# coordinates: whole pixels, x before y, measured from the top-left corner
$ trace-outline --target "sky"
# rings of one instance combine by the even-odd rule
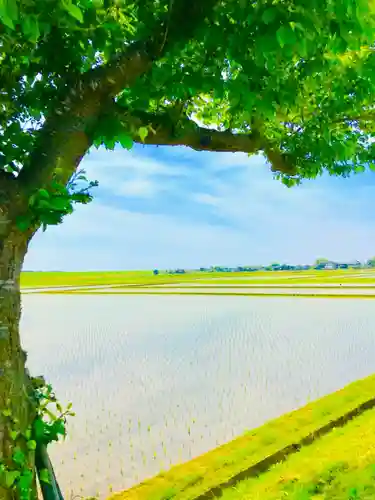
[[[304,181],[302,186],[287,188],[274,178],[263,156],[249,156],[241,153],[196,152],[184,147],[161,147],[137,145],[130,151],[119,149],[111,151],[93,149],[84,159],[81,165],[90,180],[99,180],[99,187],[94,189],[94,200],[88,205],[78,205],[74,213],[66,217],[61,225],[48,228],[46,232],[39,231],[30,244],[23,270],[44,271],[76,271],[193,268],[215,265],[230,266],[267,264],[273,262],[297,264],[312,263],[318,256],[339,261],[364,260],[375,255],[375,172],[368,172],[346,179],[324,176],[312,181]]]

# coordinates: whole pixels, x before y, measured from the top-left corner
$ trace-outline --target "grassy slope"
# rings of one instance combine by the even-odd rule
[[[374,396],[375,375],[365,379],[355,382],[340,390],[291,413],[282,416],[254,430],[248,432],[237,439],[184,464],[175,466],[171,469],[124,492],[110,496],[111,500],[180,500],[190,500],[203,493],[208,489],[223,482],[273,453],[298,440]],[[313,462],[319,462],[321,457],[317,454],[310,457]],[[247,489],[252,481],[244,481]],[[311,497],[302,497],[298,500],[305,500]],[[281,498],[276,496],[271,498]]]
[[[222,499],[227,500],[278,500],[284,498],[291,500],[307,500],[311,499],[322,500],[369,500],[375,498],[375,410],[373,409],[359,416],[344,427],[335,429],[328,435],[317,441],[294,455],[289,457],[287,461],[276,465],[268,472],[257,478],[242,481],[233,488],[225,490]]]

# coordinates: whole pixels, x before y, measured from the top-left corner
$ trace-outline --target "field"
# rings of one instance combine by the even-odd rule
[[[92,401],[88,402],[92,420],[83,421],[87,409],[78,407],[77,425],[70,446],[78,439],[77,446],[88,449],[78,464],[83,482],[91,482],[90,473],[84,473],[82,463],[103,476],[105,468],[115,470],[123,460],[125,477],[106,481],[116,485],[111,491],[127,490],[112,496],[113,500],[187,500],[211,498],[220,493],[225,500],[245,498],[271,500],[287,497],[293,500],[324,499],[351,500],[375,498],[371,483],[374,478],[374,410],[370,409],[341,428],[332,431],[297,452],[299,442],[374,397],[375,374],[291,413],[286,414],[242,435],[244,429],[258,425],[272,417],[235,429],[230,416],[211,404],[217,422],[225,422],[233,431],[230,436],[177,460],[174,448],[177,442],[199,448],[199,435],[204,433],[204,422],[195,422],[203,407],[193,406],[177,416],[168,384],[169,403],[161,398],[159,410],[153,402],[153,418],[167,419],[160,437],[153,430],[154,450],[161,443],[160,455],[164,453],[165,438],[171,439],[166,464],[145,474],[137,457],[133,458],[133,443],[127,452],[123,412],[139,423],[136,435],[130,434],[135,443],[134,452],[147,453],[147,464],[152,463],[151,444],[147,442],[149,410],[141,405],[151,398],[145,387],[163,380],[163,384],[175,383],[175,392],[191,370],[190,380],[200,379],[202,366],[211,366],[203,378],[213,377],[216,381],[207,394],[215,393],[215,386],[233,398],[245,389],[253,393],[255,403],[257,391],[270,391],[254,380],[262,371],[262,358],[267,378],[273,370],[266,362],[271,359],[278,364],[268,332],[274,332],[278,341],[278,356],[296,341],[302,332],[301,342],[314,349],[311,354],[294,343],[292,351],[299,361],[294,366],[291,358],[286,363],[306,391],[311,379],[305,377],[307,364],[311,366],[312,379],[317,369],[331,377],[326,361],[315,353],[327,354],[334,373],[343,368],[351,377],[314,396],[318,397],[373,371],[367,355],[373,353],[371,303],[356,300],[348,308],[339,301],[326,308],[325,301],[303,301],[298,309],[303,320],[292,320],[295,300],[274,302],[265,298],[229,300],[211,297],[218,303],[207,318],[208,301],[201,302],[202,295],[290,296],[327,298],[375,298],[375,273],[371,270],[321,271],[194,274],[153,276],[152,271],[72,273],[23,273],[21,279],[25,302],[39,308],[47,307],[56,323],[40,324],[36,310],[27,326],[31,361],[35,353],[35,368],[46,366],[60,388],[72,395],[94,389],[101,395],[101,370],[90,372],[96,361],[109,375],[114,365],[111,401],[127,401],[126,408],[121,405],[111,409],[111,427],[119,429],[118,448],[111,444],[108,457],[105,450],[108,431],[93,421],[101,417]],[[223,352],[242,366],[250,356],[253,379],[236,378],[236,364],[225,373],[219,361]],[[104,457],[106,463],[94,470],[92,454],[94,450],[84,432],[95,426],[99,461]],[[321,324],[316,335],[302,323],[309,310],[314,311],[314,325]],[[59,310],[67,307],[70,313],[64,320],[66,332],[57,332]],[[52,365],[50,350],[60,337],[65,339]],[[240,300],[244,311],[255,310],[248,323],[239,319]],[[135,318],[139,309],[148,311],[148,317],[154,318],[151,330],[146,317],[140,322]],[[64,369],[74,359],[78,364],[77,373],[71,363],[72,379],[67,379]],[[185,323],[191,326],[181,327],[182,344],[174,342],[177,326]],[[106,317],[111,318],[108,326],[114,345],[107,346]],[[137,485],[141,479],[188,460]],[[283,366],[277,366],[277,378],[288,376]],[[140,473],[139,479],[131,481],[129,467]],[[151,358],[138,358],[138,350],[152,353]],[[232,381],[231,388],[218,378],[219,373]],[[286,407],[275,416],[306,403],[306,399],[300,404]],[[244,393],[240,398],[243,407],[251,402]],[[221,312],[229,317],[228,324],[222,325]],[[193,422],[179,435],[185,423],[184,417]],[[240,357],[237,351],[239,344],[241,352],[247,352],[247,358]],[[57,448],[53,463],[58,464],[60,459]],[[177,375],[183,365],[186,369],[179,380]],[[353,359],[353,372],[345,348]],[[282,325],[290,325],[294,331],[287,332]],[[95,383],[87,376],[97,372]],[[177,296],[190,295],[183,303]],[[44,346],[38,351],[30,349],[35,345]],[[122,313],[116,317],[117,303]],[[202,312],[204,320],[199,320],[198,311]],[[54,336],[46,336],[47,331],[54,331]],[[148,342],[158,342],[152,349]],[[169,426],[177,424],[174,433]],[[268,464],[259,470],[259,463]]]
[[[163,284],[185,284],[196,283],[214,286],[219,281],[228,285],[245,285],[268,284],[274,283],[278,285],[289,284],[308,284],[312,286],[320,283],[336,285],[366,283],[375,285],[375,272],[371,270],[355,270],[322,271],[311,270],[307,271],[294,271],[268,272],[264,271],[243,273],[209,273],[201,272],[172,275],[161,274],[156,276],[150,271],[89,272],[22,272],[21,277],[21,287],[25,288],[40,287],[115,285],[142,285],[153,286]]]
[[[111,496],[109,500],[192,500],[206,493],[211,489],[229,480],[234,476],[253,467],[264,459],[313,433],[317,430],[374,397],[375,375],[356,382],[333,394],[327,396],[300,409],[272,421],[227,444],[182,465],[174,467],[169,471],[124,492]],[[269,500],[284,498],[284,491],[290,492],[288,498],[303,500],[313,498],[314,486],[317,494],[322,481],[329,471],[335,471],[339,477],[336,482],[341,481],[344,488],[351,480],[353,486],[362,487],[359,481],[362,471],[365,478],[369,480],[369,473],[374,477],[375,450],[373,444],[375,436],[375,410],[369,410],[361,416],[348,423],[341,429],[336,429],[295,454],[291,453],[286,462],[272,466],[269,471],[254,478],[241,480],[237,485],[223,489],[223,499],[237,499],[241,498]],[[333,495],[319,498],[346,499],[351,497]],[[349,469],[350,478],[343,477]],[[356,465],[360,465],[362,469],[356,470]],[[334,486],[330,485],[330,491],[334,491]],[[339,462],[342,468],[336,469]],[[335,487],[340,490],[340,484]],[[361,496],[360,498],[374,498]]]

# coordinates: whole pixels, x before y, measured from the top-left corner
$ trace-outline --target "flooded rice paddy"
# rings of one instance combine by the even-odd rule
[[[373,302],[364,300],[294,299],[290,297],[261,297],[110,295],[46,295],[31,294],[23,296],[22,334],[32,374],[44,374],[53,385],[61,401],[72,401],[77,415],[69,420],[69,437],[66,442],[50,446],[50,454],[61,486],[68,500],[72,494],[105,498],[110,492],[127,488],[161,470],[205,452],[268,420],[374,372],[375,347]]]

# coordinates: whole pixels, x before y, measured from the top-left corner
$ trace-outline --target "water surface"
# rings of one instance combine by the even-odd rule
[[[68,499],[71,493],[105,498],[109,491],[124,489],[172,464],[198,455],[270,419],[304,404],[311,398],[322,396],[374,371],[375,347],[373,301],[358,300],[296,299],[286,297],[264,298],[206,296],[64,295],[30,295],[23,296],[22,334],[31,372],[43,375],[53,384],[61,401],[72,401],[77,416],[71,419],[70,437],[65,443],[51,447],[51,456],[60,482]]]

